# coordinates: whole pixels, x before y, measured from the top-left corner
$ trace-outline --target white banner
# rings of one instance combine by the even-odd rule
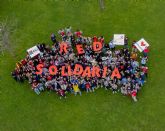
[[[125,34],[114,34],[113,43],[113,44],[118,45],[124,45],[125,38]]]
[[[31,58],[32,58],[37,55],[40,54],[40,51],[37,46],[35,46],[31,48],[27,50],[27,51]]]
[[[142,39],[141,39],[137,42],[134,44],[139,51],[141,52],[148,47],[149,47],[149,45],[144,39],[143,37]]]

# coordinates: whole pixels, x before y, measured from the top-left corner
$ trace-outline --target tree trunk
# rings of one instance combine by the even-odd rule
[[[105,8],[104,4],[104,0],[99,0],[99,4],[101,9],[104,9]]]

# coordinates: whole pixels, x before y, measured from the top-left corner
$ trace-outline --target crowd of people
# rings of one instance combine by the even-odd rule
[[[110,90],[114,93],[120,92],[124,95],[131,96],[136,103],[137,99],[136,96],[138,92],[142,87],[146,81],[148,70],[147,64],[148,58],[148,52],[144,51],[142,55],[139,55],[137,48],[133,44],[137,41],[133,41],[131,47],[129,46],[128,41],[128,37],[125,38],[125,46],[117,48],[113,43],[113,39],[108,43],[106,43],[103,36],[97,37],[98,36],[91,37],[87,37],[83,36],[83,32],[80,30],[73,32],[71,27],[66,27],[68,28],[58,30],[58,33],[61,38],[61,41],[57,41],[57,37],[55,34],[51,34],[50,38],[53,44],[51,46],[47,44],[42,43],[36,44],[41,53],[33,58],[32,59],[27,52],[26,58],[17,63],[16,67],[12,73],[13,78],[17,81],[23,82],[27,79],[35,93],[39,95],[42,91],[48,90],[56,92],[60,98],[65,98],[68,93],[74,94],[76,96],[78,93],[81,97],[82,92],[90,93],[91,92],[95,92],[98,88],[102,88],[106,90]],[[60,70],[62,66],[67,64],[71,65],[71,71],[77,63],[82,65],[84,69],[87,65],[88,66],[92,67],[93,65],[98,66],[102,69],[105,66],[109,67],[105,78],[99,77],[84,77],[75,75],[67,76],[61,76],[61,72],[59,71],[56,75],[50,75],[48,69],[52,65],[56,65],[58,68]],[[94,52],[92,49],[92,43],[97,41],[101,42],[104,46],[100,52]],[[78,55],[74,47],[78,44],[82,44],[85,50],[84,54]],[[69,51],[66,53],[59,53],[60,47],[61,42],[67,43],[68,46],[67,50]],[[121,78],[119,79],[115,77],[112,80],[111,75],[114,68],[118,68]],[[37,70],[36,67],[39,63],[44,65],[42,74],[38,75],[36,73]]]

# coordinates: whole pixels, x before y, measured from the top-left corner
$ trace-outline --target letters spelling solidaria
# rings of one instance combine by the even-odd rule
[[[84,70],[83,67],[81,64],[75,64],[74,70],[72,71],[71,72],[71,67],[70,65],[64,66],[61,67],[61,76],[70,76],[75,75],[79,76],[81,75],[83,77],[100,77],[105,78],[107,75],[107,66],[103,67],[102,71],[99,66],[93,66],[91,69],[90,66],[86,66]],[[112,80],[115,77],[119,79],[121,78],[121,76],[118,69],[119,68],[115,68],[112,73],[111,76]],[[49,74],[52,75],[56,75],[58,71],[57,67],[54,65],[53,65],[49,67]],[[42,74],[42,68],[45,66],[42,64],[38,64],[36,68],[37,68],[38,72],[35,73],[38,75]],[[66,70],[67,68],[67,72]]]

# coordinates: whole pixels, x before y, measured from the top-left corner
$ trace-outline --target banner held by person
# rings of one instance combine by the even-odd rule
[[[137,42],[134,44],[139,51],[142,52],[147,48],[149,47],[149,45],[143,37],[142,39],[141,39]]]
[[[114,34],[113,43],[115,45],[124,45],[125,44],[124,39],[125,41],[125,34]]]
[[[33,47],[27,50],[27,51],[31,58],[35,57],[36,55],[40,54],[40,51],[37,46],[33,46]]]

